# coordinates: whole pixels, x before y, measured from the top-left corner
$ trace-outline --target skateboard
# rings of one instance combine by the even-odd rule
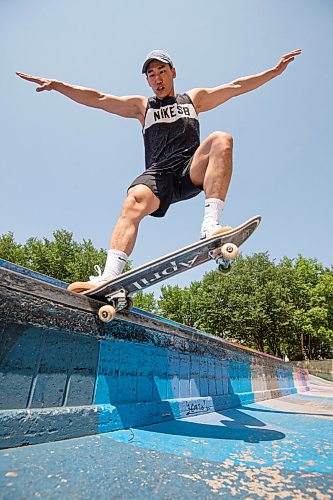
[[[215,261],[220,272],[227,273],[231,270],[231,266],[237,255],[239,247],[248,239],[258,226],[261,220],[261,216],[255,216],[237,227],[215,236],[197,242],[131,270],[99,286],[80,293],[95,299],[101,300],[107,303],[99,309],[99,319],[106,323],[112,320],[118,311],[131,309],[133,305],[133,295],[138,292],[167,279],[204,263],[211,259]]]

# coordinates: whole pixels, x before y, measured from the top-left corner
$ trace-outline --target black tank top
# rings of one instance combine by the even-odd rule
[[[187,160],[191,158],[200,144],[199,127],[198,117],[193,104],[189,96],[185,93],[174,96],[169,96],[162,100],[155,97],[149,98],[144,121],[143,131],[145,150],[145,159],[146,169],[151,168],[155,170],[173,170],[182,165]]]

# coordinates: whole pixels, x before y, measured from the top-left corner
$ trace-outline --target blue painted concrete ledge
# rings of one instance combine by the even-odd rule
[[[273,357],[245,349],[194,329],[135,310],[119,314],[116,320],[105,326],[97,318],[99,303],[91,299],[67,292],[64,284],[0,261],[0,447],[9,448],[92,435],[99,435],[131,428],[178,421],[197,416],[208,416],[221,411],[280,397],[309,391],[308,373]]]

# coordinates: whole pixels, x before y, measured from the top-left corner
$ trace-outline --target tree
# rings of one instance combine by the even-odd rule
[[[157,314],[158,312],[158,308],[156,299],[154,298],[154,294],[153,292],[149,293],[144,293],[143,291],[139,291],[134,297],[134,305],[135,307],[145,311]]]
[[[291,359],[314,358],[332,355],[333,325],[333,275],[322,267],[315,259],[306,259],[300,256],[295,262],[285,257],[278,265],[271,261],[267,253],[260,253],[246,258],[239,256],[230,275],[222,275],[215,271],[207,272],[202,281],[182,290],[178,287],[163,287],[161,299],[157,301],[162,313],[171,319],[197,327],[205,331],[270,354],[282,357],[286,355]]]
[[[324,268],[316,259],[309,259],[299,256],[295,261],[285,258],[279,263],[280,278],[283,282],[290,301],[292,302],[294,310],[293,317],[293,330],[294,342],[289,342],[285,347],[290,359],[317,359],[324,356],[332,355],[332,343],[333,327],[332,323],[333,275],[329,270]]]
[[[16,243],[14,239],[14,232],[10,232],[0,236],[0,257],[13,263],[20,265],[25,266],[27,262],[27,257],[26,252],[24,246]]]
[[[24,245],[16,243],[12,232],[0,236],[0,257],[14,263],[67,282],[82,281],[87,280],[88,276],[94,273],[94,266],[97,265],[103,268],[106,258],[107,252],[103,249],[97,250],[93,245],[91,240],[85,240],[81,243],[78,243],[73,240],[73,233],[62,229],[53,232],[53,241],[47,238],[39,239],[33,237],[29,238]],[[128,262],[125,270],[129,270],[132,262]]]

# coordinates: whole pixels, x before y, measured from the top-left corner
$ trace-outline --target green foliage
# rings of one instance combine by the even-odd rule
[[[73,240],[73,233],[60,228],[53,233],[53,241],[47,238],[39,239],[33,237],[28,239],[24,245],[16,243],[12,232],[0,236],[0,257],[14,263],[69,283],[76,281],[86,281],[90,275],[94,274],[94,266],[98,265],[103,269],[106,259],[107,250],[101,249],[97,250],[93,245],[91,240],[85,240],[81,243],[78,243]],[[130,269],[130,262],[125,269],[126,270]]]
[[[0,257],[11,262],[15,263],[19,265],[25,266],[27,259],[25,250],[24,246],[16,243],[14,239],[14,233],[10,232],[0,236]]]
[[[300,256],[296,261],[285,258],[278,264],[270,260],[268,253],[260,253],[246,258],[239,256],[230,274],[222,275],[215,270],[206,274],[201,283],[194,283],[182,290],[179,286],[162,288],[162,295],[159,301],[160,313],[172,319],[239,343],[246,346],[281,357],[285,355],[292,359],[327,357],[333,354],[333,275],[314,259],[306,259]]]
[[[161,287],[162,294],[158,302],[159,313],[165,315],[170,319],[190,326],[194,326],[200,329],[200,314],[203,313],[201,305],[202,294],[201,291],[201,283],[193,282],[189,288],[182,289],[178,286],[165,286]]]
[[[157,302],[154,297],[154,293],[144,293],[140,290],[134,297],[134,306],[137,308],[153,313],[157,313],[158,311]]]

